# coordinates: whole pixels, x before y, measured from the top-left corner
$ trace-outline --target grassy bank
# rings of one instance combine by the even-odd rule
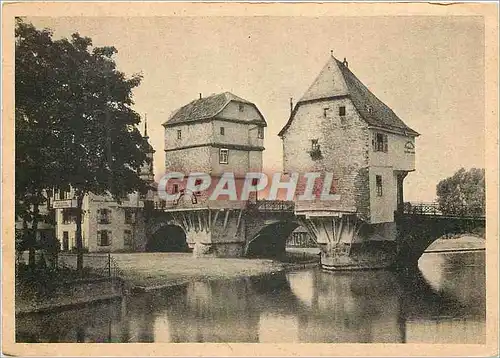
[[[121,296],[122,292],[120,283],[114,281],[110,278],[95,274],[88,269],[85,269],[81,272],[66,268],[37,268],[31,269],[26,265],[19,265],[17,268],[15,286],[15,306],[16,314],[56,309],[62,307],[75,306],[105,299],[109,299]]]

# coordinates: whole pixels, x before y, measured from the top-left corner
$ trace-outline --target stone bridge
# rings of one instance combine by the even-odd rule
[[[220,257],[268,257],[277,258],[285,253],[286,238],[299,226],[306,228],[322,250],[322,267],[333,269],[341,269],[387,267],[391,266],[402,267],[416,266],[419,258],[430,244],[444,235],[484,232],[485,220],[484,216],[452,215],[444,215],[434,204],[428,205],[421,204],[403,207],[394,214],[395,222],[385,226],[383,230],[374,225],[375,229],[366,229],[367,225],[353,215],[323,218],[308,218],[302,213],[296,214],[294,201],[256,201],[235,204],[231,207],[211,207],[171,208],[157,207],[152,210],[148,225],[148,235],[153,238],[159,230],[167,230],[161,235],[176,236],[182,241],[175,244],[178,248],[185,241],[196,255],[208,255]],[[361,237],[365,231],[372,233],[383,232],[387,239],[381,247],[380,242]],[[331,231],[339,237],[336,246],[331,244],[332,237]],[[341,262],[348,262],[342,266],[337,264],[339,256]],[[369,263],[356,266],[362,259]],[[351,236],[353,243],[349,244],[345,239]],[[377,256],[383,256],[383,262],[377,262]],[[331,241],[325,242],[325,236]]]
[[[469,234],[476,235],[484,237],[485,223],[485,217],[480,213],[463,210],[459,210],[456,214],[448,213],[442,213],[439,209],[438,205],[434,203],[418,203],[420,204],[407,205],[399,211],[395,213],[395,219],[397,230],[398,251],[396,265],[400,267],[416,266],[420,257],[429,246],[437,239],[446,235]]]

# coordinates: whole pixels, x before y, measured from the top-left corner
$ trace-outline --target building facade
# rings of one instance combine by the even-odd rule
[[[84,197],[82,207],[82,231],[83,247],[90,252],[125,252],[144,251],[146,243],[146,221],[144,209],[144,200],[153,200],[154,193],[151,189],[144,197],[137,193],[128,194],[118,202],[109,195],[97,195],[90,193]],[[72,187],[65,190],[55,190],[51,205],[55,211],[56,229],[56,237],[60,243],[62,252],[76,250],[76,200]],[[154,184],[153,158],[154,150],[150,144],[147,132],[147,123],[145,123],[144,146],[148,160],[143,166],[140,172],[140,176],[149,186]]]

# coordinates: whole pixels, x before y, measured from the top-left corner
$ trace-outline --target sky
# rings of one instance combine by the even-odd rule
[[[156,150],[154,166],[157,180],[164,172],[163,129],[161,125],[174,110],[203,95],[229,91],[256,104],[268,123],[264,145],[264,168],[269,171],[281,171],[282,143],[277,135],[288,119],[290,97],[297,101],[304,94],[328,59],[331,51],[339,59],[347,58],[351,70],[375,95],[385,103],[408,125],[422,135],[416,139],[416,171],[408,175],[405,181],[405,201],[434,201],[437,183],[461,168],[484,167],[484,29],[482,18],[469,16],[451,17],[431,16],[313,17],[240,17],[32,17],[25,19],[39,28],[47,27],[53,30],[55,38],[68,37],[75,32],[92,38],[94,46],[115,46],[119,52],[115,57],[118,69],[129,75],[141,73],[144,77],[140,86],[134,90],[135,110],[143,116],[147,114],[149,140]]]

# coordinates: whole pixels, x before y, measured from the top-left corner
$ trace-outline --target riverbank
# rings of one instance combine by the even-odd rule
[[[105,277],[55,277],[53,270],[52,275],[48,275],[43,272],[37,271],[41,278],[34,278],[18,277],[15,288],[15,311],[16,315],[35,313],[65,309],[83,306],[94,303],[113,300],[122,298],[124,291],[123,281],[119,278]],[[69,272],[63,272],[64,275]]]
[[[116,254],[112,256],[122,272],[121,276],[130,290],[135,291],[146,291],[185,284],[195,281],[204,281],[224,279],[231,279],[248,276],[256,276],[317,265],[319,261],[317,255],[303,254],[289,254],[284,262],[267,259],[227,258],[193,258],[192,253],[144,253],[134,254]]]

